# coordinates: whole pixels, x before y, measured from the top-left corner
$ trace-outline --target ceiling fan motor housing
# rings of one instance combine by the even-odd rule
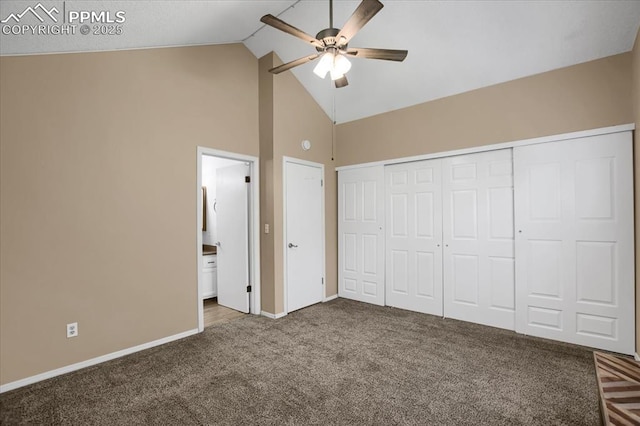
[[[340,33],[340,29],[332,28],[329,28],[322,30],[316,35],[316,39],[322,41],[325,47],[324,48],[316,46],[316,51],[321,52],[326,51],[328,48],[333,47],[337,48],[338,40],[336,40],[336,36]],[[348,44],[343,44],[345,45],[340,46],[340,50],[346,50]]]

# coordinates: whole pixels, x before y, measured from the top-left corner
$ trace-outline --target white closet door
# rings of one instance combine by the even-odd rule
[[[392,165],[385,167],[386,195],[386,304],[390,306],[442,316],[442,254],[441,159]]]
[[[443,237],[445,246],[444,257],[444,316],[511,330],[515,330],[515,276],[514,253],[512,149],[451,157],[443,159]]]
[[[383,231],[384,217],[384,170],[383,166],[341,170],[338,175],[338,248],[339,252],[338,259],[339,282],[338,291],[339,297],[342,297],[384,306],[384,235]]]
[[[518,286],[516,293],[516,330],[522,333],[629,354],[634,353],[634,273],[632,161],[631,132],[620,133],[514,148],[516,227],[516,274]]]

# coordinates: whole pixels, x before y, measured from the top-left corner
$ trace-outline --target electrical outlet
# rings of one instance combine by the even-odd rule
[[[270,227],[268,223],[265,223],[264,228],[264,232],[265,234],[269,234],[270,230]]]
[[[75,323],[71,323],[67,324],[67,338],[75,337],[78,336],[78,324],[76,321]]]

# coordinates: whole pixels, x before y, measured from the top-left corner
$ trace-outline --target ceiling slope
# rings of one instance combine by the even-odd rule
[[[402,63],[353,59],[353,65],[348,74],[350,85],[341,89],[333,89],[329,81],[320,79],[312,73],[313,63],[291,70],[331,118],[335,98],[335,121],[342,123],[519,78],[632,50],[640,19],[640,1],[384,1],[385,7],[350,41],[350,46],[409,49],[408,58]],[[298,40],[267,27],[244,42],[257,57],[273,49],[285,62],[310,53],[313,49]],[[328,2],[303,0],[279,17],[312,35],[328,25]],[[358,5],[359,1],[340,1],[335,3],[335,26],[341,26]]]
[[[320,80],[313,72],[314,62],[290,70],[329,116],[342,123],[519,78],[624,52],[631,50],[640,24],[640,0],[536,1],[454,1],[382,0],[384,7],[349,43],[350,47],[406,49],[410,52],[402,63],[353,58],[347,87],[335,89],[330,79]],[[0,5],[0,20],[35,4],[71,8],[125,10],[127,18],[122,36],[112,37],[89,36],[57,37],[0,35],[0,55],[93,51],[243,42],[257,58],[273,50],[285,62],[312,54],[315,50],[302,41],[262,24],[259,17],[272,14],[312,35],[329,26],[329,0],[289,0],[127,1],[17,1],[1,0]],[[358,0],[335,0],[334,5],[334,26],[341,27],[359,4]]]

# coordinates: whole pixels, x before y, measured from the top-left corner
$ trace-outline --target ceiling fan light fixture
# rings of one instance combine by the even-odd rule
[[[335,56],[333,64],[333,69],[340,73],[342,75],[346,74],[351,68],[351,63],[344,55],[336,53]]]
[[[329,0],[329,27],[322,30],[314,37],[270,14],[265,15],[259,20],[269,26],[298,38],[315,47],[317,53],[303,57],[269,69],[271,73],[278,74],[293,68],[319,59],[318,63],[314,69],[314,73],[324,80],[329,72],[336,88],[341,88],[349,85],[345,74],[350,70],[351,64],[345,55],[367,59],[375,59],[402,62],[407,56],[407,50],[403,50],[368,48],[349,48],[348,44],[359,31],[383,8],[383,4],[378,0],[361,0],[359,5],[341,29],[333,27],[333,0]]]
[[[345,56],[332,50],[323,54],[320,60],[314,69],[314,73],[321,78],[325,78],[328,72],[330,75],[332,80],[336,80],[341,78],[351,69],[351,63]]]
[[[334,60],[332,52],[327,52],[322,55],[320,60],[316,66],[313,71],[318,77],[324,79],[329,72],[333,69],[333,64]]]
[[[330,76],[332,81],[338,80],[344,76],[344,74],[335,69],[331,69],[330,72]]]

